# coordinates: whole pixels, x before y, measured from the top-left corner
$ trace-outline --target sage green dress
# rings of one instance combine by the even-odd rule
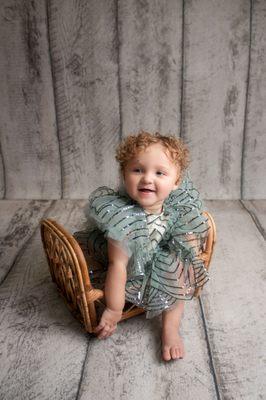
[[[129,259],[127,267],[126,300],[144,308],[148,318],[152,317],[173,306],[179,299],[187,300],[192,298],[195,289],[204,285],[209,278],[207,270],[198,255],[204,244],[208,229],[207,219],[201,212],[202,203],[198,192],[193,186],[192,182],[187,175],[183,180],[179,188],[172,192],[164,202],[163,211],[160,215],[148,214],[123,191],[115,191],[107,187],[101,187],[93,192],[85,209],[85,214],[88,218],[88,226],[87,235],[88,245],[92,248],[96,258],[103,265],[105,272],[108,266],[107,247],[107,239],[111,240],[125,252]],[[90,270],[90,274],[93,281],[94,271]]]

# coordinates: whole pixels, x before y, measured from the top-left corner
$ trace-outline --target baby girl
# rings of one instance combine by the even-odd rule
[[[108,265],[105,283],[105,298],[106,306],[95,332],[100,340],[113,334],[121,317],[126,300],[145,309],[147,318],[162,314],[162,356],[165,361],[184,357],[184,346],[179,331],[180,323],[184,308],[184,300],[192,299],[195,288],[203,286],[208,279],[208,274],[198,254],[205,240],[208,228],[207,219],[201,214],[201,204],[198,193],[185,173],[188,165],[188,149],[181,140],[172,136],[164,136],[158,133],[141,132],[137,135],[128,136],[117,148],[116,158],[120,165],[123,188],[117,191],[104,187],[97,189],[91,196],[88,209],[89,217],[93,219],[97,227],[102,233],[107,241]]]

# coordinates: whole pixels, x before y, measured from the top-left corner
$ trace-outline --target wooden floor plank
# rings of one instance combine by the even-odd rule
[[[265,279],[265,267],[266,245],[261,233],[248,213],[239,202],[227,201],[208,201],[206,203],[214,217],[217,225],[218,239],[213,261],[211,280],[203,292],[202,297],[208,328],[208,333],[217,374],[218,383],[222,398],[229,400],[238,399],[245,400],[266,398],[265,375],[265,362],[266,348],[265,343],[266,327],[265,294],[266,290]]]
[[[90,340],[87,353],[88,337],[67,310],[51,281],[41,245],[40,235],[38,230],[23,248],[12,269],[0,288],[0,364],[6,368],[0,368],[0,398],[8,399],[85,399],[89,398],[108,399],[175,399],[192,398],[216,399],[216,395],[202,321],[197,300],[187,304],[182,329],[186,347],[186,358],[169,364],[160,361],[160,332],[158,319],[147,320],[142,316],[120,323],[117,334],[105,341]],[[246,400],[265,398],[266,394],[264,383],[266,349],[264,340],[266,332],[264,298],[265,288],[265,265],[266,245],[262,235],[248,212],[238,201],[205,201],[217,224],[218,241],[211,268],[211,280],[203,291],[202,298],[209,340],[221,398]],[[82,211],[85,201],[59,200],[48,210],[48,214],[71,232],[84,228],[85,220]],[[5,205],[8,216],[3,218],[1,233],[11,230],[10,222],[18,207]],[[265,202],[250,202],[262,226],[265,220]],[[21,217],[21,226],[27,227],[26,220]],[[28,202],[23,205],[28,211]],[[42,211],[47,211],[47,202]],[[24,215],[21,209],[18,215]]]
[[[0,227],[0,282],[2,282],[6,275],[12,267],[13,263],[20,251],[36,229],[38,222],[50,205],[52,201],[38,200],[0,200],[0,218],[1,222]]]
[[[254,222],[257,223],[258,227],[261,232],[261,233],[265,240],[266,240],[266,200],[264,199],[262,200],[242,200],[242,203],[250,213],[253,218],[254,218]]]
[[[180,400],[185,398],[189,400],[197,398],[214,400],[216,396],[213,380],[210,370],[205,338],[197,300],[187,303],[182,326],[182,334],[184,338],[186,349],[186,355],[184,359],[168,363],[161,361],[160,351],[161,347],[160,338],[160,322],[158,318],[146,320],[144,315],[120,323],[116,334],[104,341],[100,341],[95,338],[90,341],[89,355],[86,361],[83,378],[81,384],[79,400],[84,400],[91,398],[102,400],[108,399],[113,400],[121,399],[132,400],[140,399],[145,400],[165,400]]]
[[[50,278],[47,264],[41,244],[40,232],[36,231],[0,288],[0,352],[1,356],[0,381],[0,398],[6,400],[51,399],[75,399],[77,392],[87,347],[88,337],[82,329],[80,324],[69,313]],[[71,231],[82,228],[83,217],[81,211],[84,201],[64,201],[56,201],[54,206],[49,212],[49,216],[55,219]]]

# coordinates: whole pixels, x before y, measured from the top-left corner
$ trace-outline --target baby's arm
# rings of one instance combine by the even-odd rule
[[[94,329],[100,339],[108,337],[115,331],[117,324],[121,317],[125,302],[125,288],[127,275],[126,273],[126,269],[128,261],[128,257],[122,249],[111,241],[108,241],[108,259],[109,261],[107,274],[105,284],[105,293],[106,307],[102,315],[99,325]]]

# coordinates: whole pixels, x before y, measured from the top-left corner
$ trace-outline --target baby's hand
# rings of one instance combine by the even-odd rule
[[[100,322],[96,328],[94,329],[94,333],[96,333],[99,339],[103,339],[108,337],[112,335],[116,329],[117,325],[117,323],[121,318],[122,314],[122,310],[120,311],[114,311],[108,308],[106,308],[103,313]]]

